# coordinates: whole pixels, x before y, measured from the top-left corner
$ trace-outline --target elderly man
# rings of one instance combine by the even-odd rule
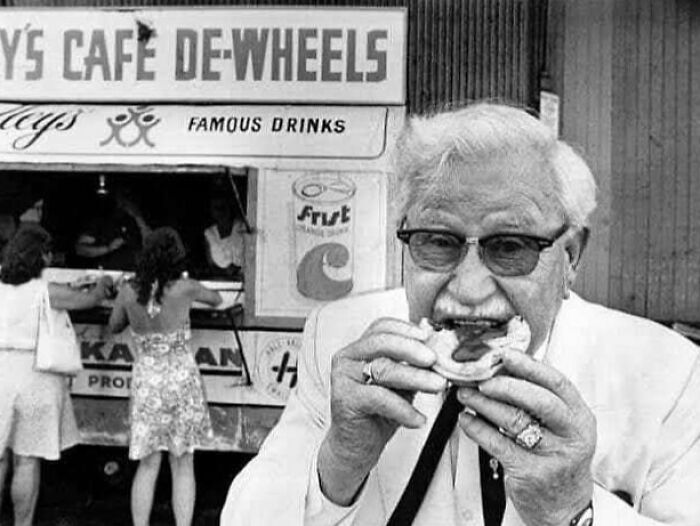
[[[404,289],[369,294],[332,303],[312,313],[307,322],[299,365],[299,382],[279,422],[257,456],[233,482],[222,516],[221,524],[493,525],[564,526],[605,525],[700,525],[700,354],[692,343],[657,324],[584,301],[570,291],[585,243],[589,218],[595,206],[595,186],[589,168],[570,147],[550,135],[544,126],[522,110],[491,104],[479,104],[460,110],[412,120],[398,141],[398,170],[402,219],[398,236],[407,246]],[[458,344],[450,358],[460,366],[483,357],[491,337],[501,337],[512,320],[523,319],[531,334],[525,351],[500,349],[500,374],[477,383],[459,384],[455,390],[433,367],[440,359],[430,344],[432,329],[418,322],[424,318],[457,334]]]

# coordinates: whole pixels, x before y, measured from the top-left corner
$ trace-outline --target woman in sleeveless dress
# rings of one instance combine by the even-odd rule
[[[10,460],[13,464],[11,488],[15,526],[30,526],[33,521],[39,489],[41,459],[56,460],[60,458],[61,451],[78,443],[80,438],[74,415],[66,377],[33,370],[38,335],[40,310],[47,296],[52,309],[84,309],[96,306],[112,292],[112,280],[108,277],[103,278],[88,292],[65,285],[45,282],[41,278],[42,269],[51,261],[51,239],[49,234],[38,225],[26,225],[21,227],[7,245],[0,271],[0,509],[2,504],[3,488]]]
[[[120,288],[110,320],[110,328],[117,333],[129,325],[136,349],[131,388],[129,458],[139,461],[131,492],[131,507],[134,526],[148,525],[163,451],[168,451],[172,478],[172,506],[177,526],[189,526],[192,520],[196,492],[193,463],[193,451],[207,443],[213,436],[200,374],[190,347],[189,311],[194,301],[216,306],[223,300],[218,292],[207,289],[195,280],[184,278],[185,250],[177,232],[171,228],[159,228],[149,235],[139,256],[134,280]]]

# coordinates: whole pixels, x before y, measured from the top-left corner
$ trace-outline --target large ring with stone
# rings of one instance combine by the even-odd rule
[[[526,449],[531,450],[535,448],[539,444],[543,437],[543,434],[539,422],[533,420],[519,433],[515,437],[515,442],[520,446]]]
[[[364,363],[362,370],[362,376],[363,382],[367,385],[371,385],[375,383],[375,379],[373,375],[372,366],[372,362],[370,361]]]

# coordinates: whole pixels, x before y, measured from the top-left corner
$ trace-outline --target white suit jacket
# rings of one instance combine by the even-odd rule
[[[694,344],[659,324],[587,302],[572,294],[558,313],[544,359],[567,376],[575,384],[597,418],[598,441],[593,463],[595,525],[648,526],[655,525],[700,526],[700,353]],[[401,429],[392,437],[354,505],[343,509],[325,500],[319,490],[315,464],[317,450],[330,422],[329,393],[331,355],[360,336],[372,321],[380,317],[409,318],[404,289],[362,295],[332,303],[312,313],[307,321],[298,366],[298,383],[276,427],[272,430],[258,454],[233,481],[221,518],[222,526],[250,525],[355,524],[363,526],[384,525],[399,499],[442,401],[438,395],[418,394],[414,403],[429,419],[420,430]],[[448,454],[444,454],[415,524],[483,525],[476,445],[460,432],[455,479],[453,486]],[[503,526],[519,526],[524,524],[508,500]],[[631,507],[612,492],[623,492],[631,497]]]

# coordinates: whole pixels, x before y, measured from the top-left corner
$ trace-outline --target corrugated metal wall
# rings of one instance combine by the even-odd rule
[[[599,202],[591,227],[592,235],[583,259],[575,290],[588,299],[607,304],[609,295],[611,166],[612,86],[613,3],[607,0],[577,0],[558,5],[564,7],[555,24],[561,34],[557,42],[561,56],[556,91],[562,94],[562,138],[574,145],[587,160],[596,178],[599,190],[598,198]]]
[[[612,186],[613,214],[610,259],[610,304],[660,320],[679,319],[700,321],[700,61],[700,4],[695,0],[618,0],[614,13],[617,29],[613,52],[615,59],[613,73],[613,173]]]
[[[624,310],[663,321],[700,321],[700,61],[700,3],[696,0],[571,0],[566,3],[564,31],[564,138],[582,146],[596,171],[601,188],[600,213],[594,226],[595,242],[588,254],[579,288],[585,296]]]
[[[408,7],[409,27],[408,58],[408,104],[410,113],[422,112],[452,104],[481,98],[502,99],[532,106],[536,105],[539,88],[539,74],[545,38],[546,0],[314,0],[310,1],[290,0],[263,0],[218,2],[202,0],[174,1],[141,0],[5,0],[6,6],[29,7],[46,6],[57,7],[86,6],[103,7],[130,6],[249,5],[376,6],[395,7]]]

